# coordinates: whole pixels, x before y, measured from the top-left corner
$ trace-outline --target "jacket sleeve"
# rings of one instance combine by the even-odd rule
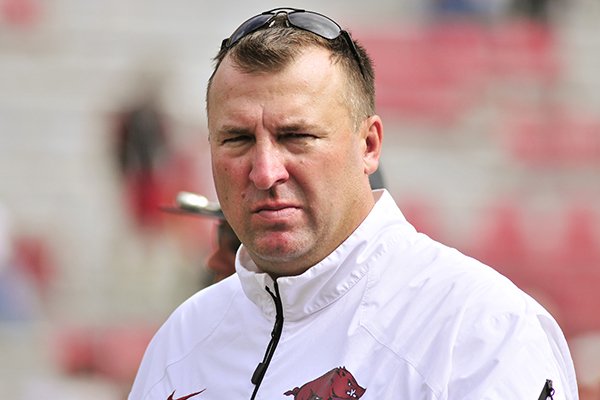
[[[464,321],[452,353],[452,370],[448,387],[448,399],[471,399],[475,400],[488,399],[538,399],[547,379],[553,382],[554,400],[578,400],[574,368],[565,338],[557,323],[546,311],[525,294],[525,298],[486,304],[479,304],[478,311],[468,314]],[[483,299],[490,299],[494,297],[487,296]]]

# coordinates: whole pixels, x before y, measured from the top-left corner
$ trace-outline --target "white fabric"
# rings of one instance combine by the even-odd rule
[[[535,301],[494,270],[417,232],[405,219],[387,191],[375,191],[377,203],[369,215],[351,236],[324,260],[299,276],[281,278],[277,281],[283,304],[284,322],[282,336],[256,398],[265,400],[294,399],[285,393],[312,381],[336,367],[344,367],[365,391],[361,399],[413,400],[440,399],[468,400],[497,399],[537,400],[546,379],[552,379],[556,391],[554,400],[577,399],[574,369],[563,334],[553,318]],[[129,399],[164,400],[175,391],[174,399],[206,389],[195,397],[202,400],[250,399],[254,386],[250,380],[268,345],[275,318],[274,302],[264,287],[274,288],[273,279],[257,270],[242,246],[236,260],[237,274],[196,294],[177,309],[158,332],[147,350]]]

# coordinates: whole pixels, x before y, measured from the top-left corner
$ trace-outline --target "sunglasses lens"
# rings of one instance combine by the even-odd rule
[[[273,17],[271,14],[262,14],[251,18],[240,25],[233,33],[228,40],[224,44],[226,48],[230,47],[242,38],[247,35],[262,27],[269,19]]]
[[[328,40],[333,40],[337,38],[341,35],[348,44],[358,63],[362,75],[364,76],[365,74],[361,60],[356,48],[349,34],[345,31],[334,21],[324,15],[308,11],[293,9],[290,12],[283,9],[273,9],[251,18],[240,25],[229,38],[224,40],[221,46],[221,50],[228,49],[245,36],[267,25],[271,19],[280,13],[284,13],[288,20],[289,24],[299,29],[305,30],[320,36]]]
[[[291,24],[297,27],[311,32],[330,40],[337,38],[340,34],[341,29],[335,22],[324,16],[315,13],[305,12],[296,12],[288,14],[288,18]]]

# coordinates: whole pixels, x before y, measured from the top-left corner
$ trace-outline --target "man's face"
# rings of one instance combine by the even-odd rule
[[[259,268],[273,276],[298,275],[323,259],[345,240],[367,215],[374,203],[367,176],[376,169],[380,149],[381,125],[378,116],[366,118],[355,133],[348,106],[344,102],[344,75],[338,66],[332,64],[329,53],[321,48],[310,48],[282,72],[270,73],[247,73],[239,71],[226,56],[215,75],[209,94],[209,109],[208,118],[213,175],[220,204],[229,222]]]

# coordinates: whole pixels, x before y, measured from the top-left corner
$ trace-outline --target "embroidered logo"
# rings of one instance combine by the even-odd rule
[[[358,384],[352,374],[344,367],[339,367],[331,370],[320,377],[301,386],[285,392],[284,395],[289,396],[293,395],[295,400],[311,400],[315,399],[322,400],[333,400],[360,399],[366,390]]]
[[[198,395],[199,394],[205,391],[206,389],[201,390],[201,391],[190,394],[186,396],[180,397],[176,399],[173,397],[175,393],[175,391],[166,399],[169,400],[186,400]]]

